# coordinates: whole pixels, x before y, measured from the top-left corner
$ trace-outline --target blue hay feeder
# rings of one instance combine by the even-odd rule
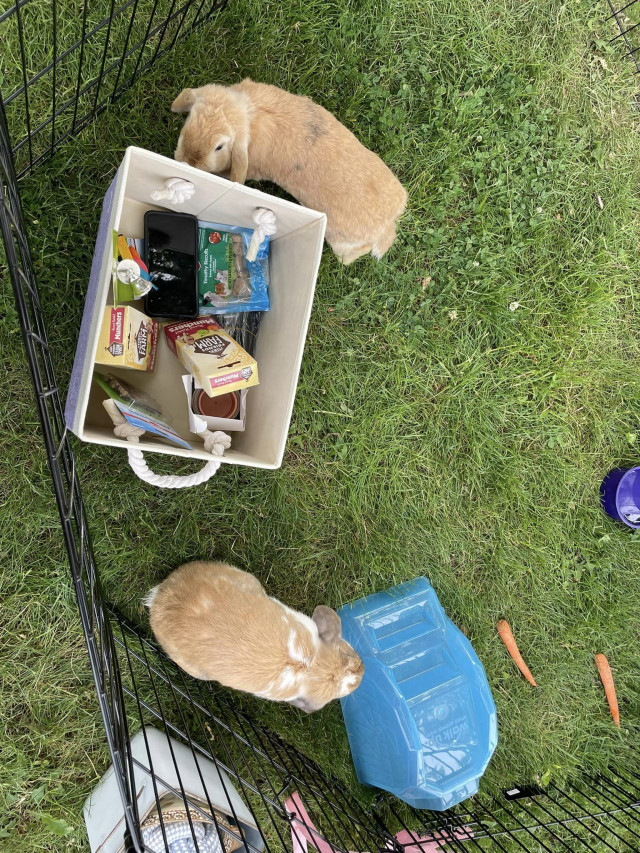
[[[339,608],[344,637],[358,652],[364,660],[365,673],[360,687],[341,702],[355,769],[360,783],[387,790],[416,808],[444,811],[478,792],[478,784],[497,745],[497,713],[483,667],[468,640],[447,617],[427,579],[420,578]]]

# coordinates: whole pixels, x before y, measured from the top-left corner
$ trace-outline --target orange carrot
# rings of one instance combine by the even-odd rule
[[[612,717],[616,726],[620,728],[620,718],[615,688],[611,669],[608,660],[604,654],[598,653],[595,657],[595,662],[605,691],[605,695],[611,712]]]
[[[500,637],[505,645],[510,655],[523,675],[533,686],[537,686],[536,682],[532,676],[530,671],[524,662],[517,645],[510,627],[506,620],[499,620],[496,626]]]

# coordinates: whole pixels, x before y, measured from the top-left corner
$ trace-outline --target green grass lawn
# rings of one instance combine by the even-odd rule
[[[606,518],[598,506],[598,483],[610,467],[640,460],[640,322],[637,311],[639,135],[631,67],[610,46],[605,4],[553,0],[387,0],[234,1],[218,20],[177,45],[138,85],[21,186],[49,332],[63,388],[68,383],[103,194],[128,143],[171,155],[182,122],[168,107],[182,87],[251,77],[312,96],[340,118],[393,168],[410,192],[410,205],[396,245],[379,264],[367,258],[346,269],[325,251],[284,466],[275,473],[225,467],[204,489],[173,493],[142,486],[119,451],[76,443],[77,459],[97,558],[110,599],[144,624],[139,598],[185,559],[219,557],[255,572],[274,595],[309,613],[319,602],[334,606],[415,576],[428,575],[450,617],[466,632],[485,666],[498,708],[500,743],[483,783],[487,792],[530,780],[562,780],[615,765],[629,766],[640,736],[640,536]],[[108,763],[9,290],[5,279],[0,307],[2,440],[0,631],[0,849],[14,852],[88,850],[80,812],[83,800]],[[245,699],[242,704],[342,778],[351,779],[350,758],[338,705],[309,718],[291,709]],[[597,651],[606,652],[614,670],[623,724],[614,729],[592,660]],[[512,664],[494,629],[500,617],[508,618],[540,689],[531,689]],[[172,461],[157,464],[163,470],[191,470]]]

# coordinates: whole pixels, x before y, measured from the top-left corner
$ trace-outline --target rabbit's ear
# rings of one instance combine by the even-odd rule
[[[315,608],[312,618],[317,626],[320,639],[324,642],[330,644],[335,644],[339,643],[341,636],[341,620],[337,613],[332,609],[326,606],[322,605]]]
[[[189,112],[194,105],[197,95],[197,90],[191,88],[187,88],[180,93],[171,105],[171,111],[177,113]]]
[[[246,129],[238,130],[238,131],[231,150],[231,162],[229,179],[242,185],[246,180],[248,169],[248,151],[249,137]]]

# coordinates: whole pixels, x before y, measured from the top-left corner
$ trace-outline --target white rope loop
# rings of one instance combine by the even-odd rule
[[[149,467],[141,450],[132,446],[128,450],[128,458],[130,466],[139,478],[153,486],[170,489],[185,488],[200,485],[208,481],[218,470],[221,464],[220,458],[231,445],[231,437],[225,433],[220,431],[211,432],[207,428],[201,435],[204,440],[204,449],[217,458],[209,460],[201,470],[190,475],[157,475]],[[114,433],[116,437],[124,439],[132,444],[136,444],[145,431],[128,423],[115,404],[114,400],[104,400],[103,406],[114,423]]]
[[[158,475],[150,470],[144,458],[143,452],[136,448],[129,448],[128,453],[129,464],[138,477],[148,484],[161,488],[172,489],[186,488],[200,485],[208,481],[217,471],[222,463],[218,460],[211,460],[199,471],[191,475],[182,476],[178,475]]]
[[[163,185],[163,189],[154,192],[150,195],[153,201],[161,201],[165,200],[175,204],[181,204],[192,197],[195,192],[195,187],[193,183],[184,179],[174,177],[166,180]]]
[[[253,219],[255,226],[246,256],[247,261],[255,261],[260,247],[267,236],[272,236],[277,232],[276,217],[272,210],[265,208],[256,208],[253,215]]]

